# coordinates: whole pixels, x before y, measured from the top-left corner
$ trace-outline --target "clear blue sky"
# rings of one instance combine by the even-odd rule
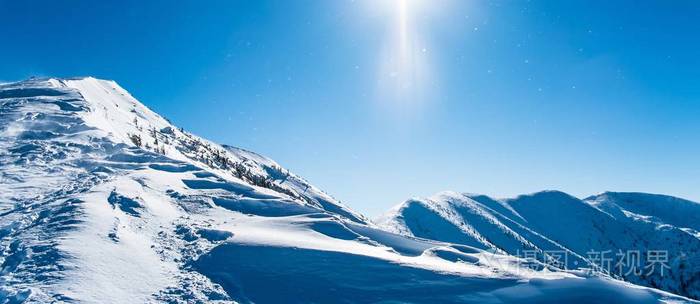
[[[0,81],[11,81],[33,76],[68,76],[89,75],[116,80],[145,104],[191,132],[219,142],[239,146],[271,157],[356,209],[373,217],[410,196],[424,196],[443,190],[484,193],[501,197],[553,188],[582,196],[608,190],[666,193],[700,201],[700,2],[691,1],[440,1],[403,0],[231,1],[112,1],[0,1]]]

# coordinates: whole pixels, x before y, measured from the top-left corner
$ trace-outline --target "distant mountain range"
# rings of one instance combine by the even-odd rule
[[[373,222],[268,158],[249,151],[208,141],[177,127],[136,100],[115,82],[88,77],[63,79],[50,78],[0,84],[0,303],[630,303],[691,302],[700,296],[698,286],[699,204],[666,196],[626,193],[607,193],[581,200],[560,192],[544,192],[504,200],[459,193],[441,193],[428,199],[410,199]],[[651,259],[658,268],[648,274],[620,274],[603,266],[616,252],[638,252],[643,271]],[[231,128],[246,122],[233,122]],[[601,253],[600,264],[594,253]]]
[[[394,208],[377,221],[380,227],[399,234],[467,245],[482,249],[490,249],[521,257],[527,256],[543,262],[551,260],[563,268],[574,269],[581,267],[596,268],[613,276],[641,285],[653,287],[695,298],[700,297],[700,214],[700,204],[685,200],[667,196],[637,193],[618,193],[608,192],[581,200],[562,192],[546,191],[509,199],[494,199],[487,196],[449,192],[440,193],[430,198],[409,200]]]

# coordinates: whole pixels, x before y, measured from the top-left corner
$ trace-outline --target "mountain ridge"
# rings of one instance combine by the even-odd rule
[[[700,211],[700,204],[687,200],[665,195],[642,193],[607,192],[580,199],[560,191],[547,190],[505,199],[494,199],[484,195],[469,194],[453,192],[441,192],[425,199],[413,198],[392,208],[376,221],[380,227],[397,233],[469,245],[477,248],[499,250],[512,255],[521,255],[523,251],[535,250],[539,252],[541,261],[547,259],[546,252],[562,250],[570,257],[567,268],[584,266],[597,267],[596,261],[591,260],[590,253],[611,251],[607,254],[642,250],[641,254],[645,259],[653,251],[662,251],[669,255],[668,263],[671,268],[666,276],[654,273],[650,276],[621,275],[620,277],[635,283],[659,288],[697,298],[698,294],[700,268],[693,266],[695,261],[700,260],[700,235],[697,231],[695,219]],[[410,209],[417,203],[427,206],[419,212]]]
[[[505,303],[579,301],[659,303],[664,301],[693,302],[686,298],[616,280],[610,276],[578,270],[565,270],[487,249],[392,233],[379,227],[319,189],[265,157],[249,151],[217,144],[184,131],[140,103],[115,82],[91,78],[37,79],[0,85],[0,274],[0,303],[39,303],[56,302],[79,303],[294,303],[325,302]],[[528,241],[538,233],[522,225],[500,225],[502,216],[480,207],[481,215],[492,214],[481,224],[508,228]],[[477,206],[475,199],[464,206]],[[544,236],[536,241],[548,242]]]

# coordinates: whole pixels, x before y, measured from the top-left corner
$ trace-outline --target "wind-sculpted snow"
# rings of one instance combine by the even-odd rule
[[[700,213],[700,204],[672,197],[637,193],[607,193],[581,200],[561,192],[546,191],[510,199],[496,200],[485,196],[447,192],[438,194],[430,198],[409,200],[393,209],[378,221],[381,227],[402,234],[468,245],[483,249],[491,249],[522,257],[532,258],[562,269],[587,268],[637,284],[663,289],[675,293],[700,299],[700,234],[697,230]],[[658,263],[652,265],[654,258]]]
[[[558,270],[538,262],[536,268],[520,267],[533,262],[506,255],[506,250],[492,250],[485,244],[508,244],[512,247],[531,239],[531,247],[562,246],[528,227],[527,212],[495,200],[477,212],[484,220],[456,228],[454,244],[403,235],[383,230],[298,176],[269,159],[246,150],[215,144],[184,131],[145,107],[114,82],[87,78],[71,79],[34,79],[0,86],[0,303],[203,303],[220,302],[263,303],[355,303],[382,302],[443,303],[602,302],[611,303],[677,301],[689,300],[652,289],[637,287],[603,276],[591,277],[590,273]],[[497,227],[518,238],[490,239],[477,232],[485,227]],[[440,215],[450,217],[455,224],[460,214],[443,208]],[[456,233],[468,232],[463,243]],[[502,224],[504,217],[513,218],[512,223]]]

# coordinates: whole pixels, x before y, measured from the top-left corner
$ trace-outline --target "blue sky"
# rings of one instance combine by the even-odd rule
[[[695,1],[444,1],[413,0],[261,1],[125,1],[109,3],[102,1],[0,1],[0,81],[13,81],[33,76],[66,76],[89,75],[116,80],[145,104],[191,132],[219,142],[239,146],[271,157],[357,210],[374,216],[410,196],[424,196],[443,190],[483,193],[501,197],[555,188],[581,197],[608,190],[666,193],[700,201],[700,24],[700,5]]]

